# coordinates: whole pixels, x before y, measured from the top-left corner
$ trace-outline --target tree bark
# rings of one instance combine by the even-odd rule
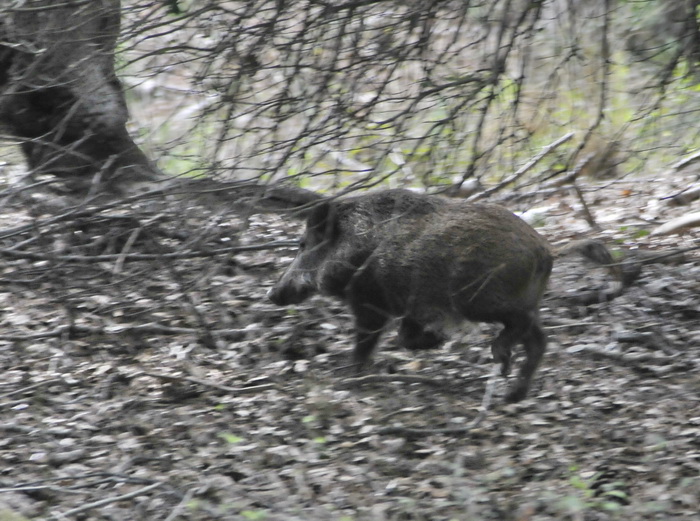
[[[122,89],[114,70],[114,51],[120,28],[121,5],[119,0],[27,0],[8,7],[0,7],[0,122],[8,132],[18,138],[32,172],[60,176],[71,191],[82,192],[95,188],[103,193],[122,194],[136,182],[153,180],[159,177],[158,172],[128,134],[126,127],[128,112]]]

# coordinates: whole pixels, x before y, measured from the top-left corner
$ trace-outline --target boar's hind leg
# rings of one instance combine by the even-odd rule
[[[507,376],[511,372],[511,361],[512,349],[524,336],[529,326],[529,322],[519,321],[509,321],[504,324],[504,328],[494,340],[491,347],[494,363],[501,363],[501,376]]]
[[[398,343],[410,350],[417,350],[432,349],[437,347],[445,340],[443,336],[435,332],[425,330],[422,324],[411,317],[406,316],[400,320]]]
[[[506,396],[506,401],[511,402],[516,402],[522,400],[526,396],[530,386],[531,380],[541,360],[545,350],[546,344],[546,337],[538,319],[535,319],[525,334],[522,339],[526,354],[526,359],[520,369],[518,377],[515,383]]]
[[[356,327],[356,343],[353,353],[353,363],[357,365],[357,370],[360,371],[366,367],[388,320],[387,316],[379,311],[360,305],[353,310],[355,315]]]

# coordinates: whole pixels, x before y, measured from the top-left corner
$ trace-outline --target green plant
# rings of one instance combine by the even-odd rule
[[[628,501],[628,495],[625,491],[627,485],[621,480],[609,481],[601,480],[604,472],[597,472],[585,477],[576,466],[571,466],[570,471],[569,483],[578,493],[565,496],[558,501],[559,508],[571,514],[578,513],[588,510],[594,510],[605,511],[610,513],[619,512]]]
[[[228,443],[231,444],[237,444],[242,442],[246,440],[245,439],[239,436],[229,433],[219,433],[218,436]]]

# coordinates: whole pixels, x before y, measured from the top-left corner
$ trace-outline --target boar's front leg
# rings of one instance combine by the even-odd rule
[[[356,342],[353,353],[353,362],[357,367],[358,373],[366,368],[373,352],[384,329],[389,317],[384,313],[377,309],[367,304],[357,304],[353,309],[356,325]]]

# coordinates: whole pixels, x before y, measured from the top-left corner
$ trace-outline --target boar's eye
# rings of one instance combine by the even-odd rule
[[[299,239],[299,249],[301,250],[305,249],[306,245],[306,241],[305,237],[303,237]]]

